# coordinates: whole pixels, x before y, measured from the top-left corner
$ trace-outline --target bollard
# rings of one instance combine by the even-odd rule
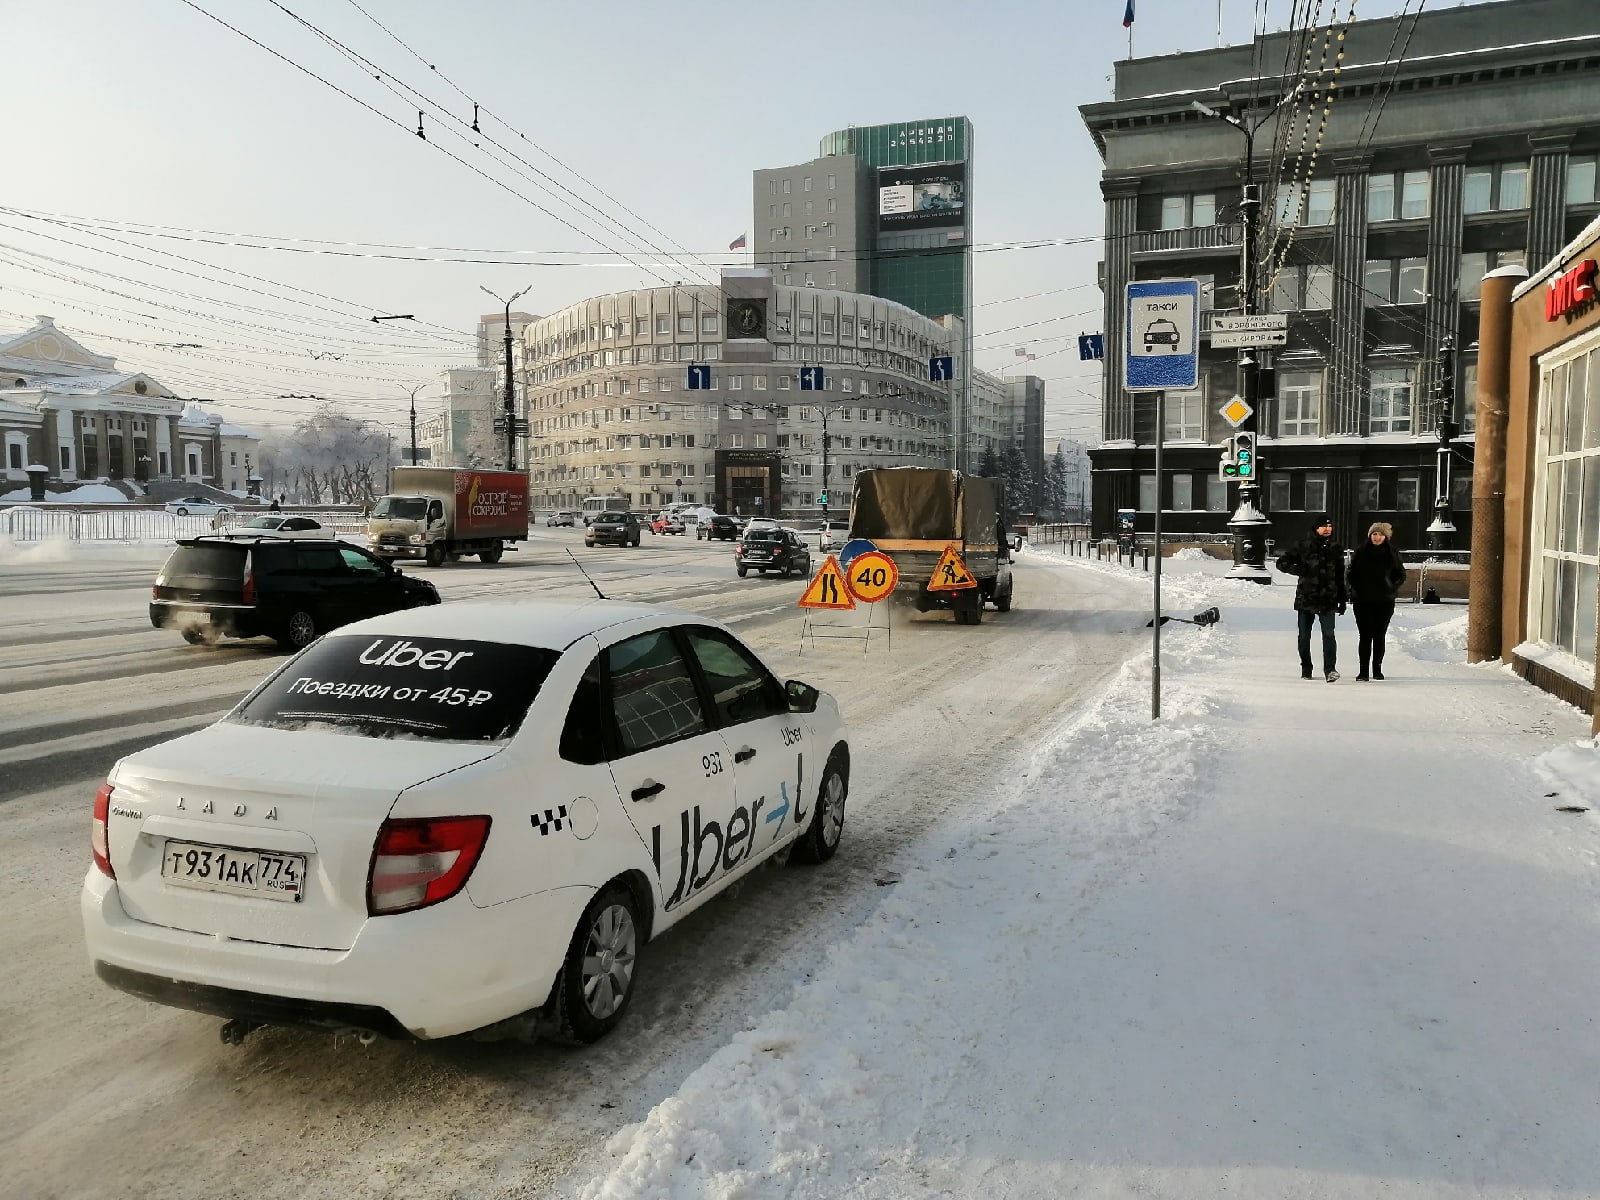
[[[1143,551],[1143,570],[1148,573],[1150,561],[1150,553],[1148,549]]]

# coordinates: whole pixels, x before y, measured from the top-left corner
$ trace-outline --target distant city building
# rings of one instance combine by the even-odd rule
[[[506,438],[494,432],[493,421],[503,413],[503,371],[490,366],[462,366],[444,370],[439,375],[441,398],[436,409],[418,421],[418,445],[427,452],[421,459],[427,465],[462,467],[504,466]],[[525,403],[524,382],[519,379],[516,400],[520,414]],[[520,362],[523,347],[519,340],[513,351]],[[519,458],[524,446],[519,442]]]
[[[1240,311],[1241,195],[1246,141],[1239,131],[1196,104],[1252,126],[1283,105],[1256,133],[1250,176],[1263,190],[1256,310],[1287,316],[1287,344],[1258,350],[1262,398],[1256,417],[1266,506],[1278,539],[1302,537],[1309,513],[1330,512],[1341,540],[1354,541],[1372,521],[1390,522],[1402,547],[1420,546],[1432,518],[1439,411],[1434,392],[1447,338],[1455,347],[1452,417],[1462,424],[1451,496],[1459,546],[1470,536],[1473,430],[1478,286],[1485,271],[1510,264],[1543,263],[1600,211],[1595,162],[1600,148],[1600,90],[1590,84],[1600,52],[1600,7],[1591,0],[1504,0],[1257,37],[1253,43],[1116,63],[1114,100],[1079,108],[1103,160],[1105,345],[1101,443],[1094,451],[1094,525],[1108,531],[1118,508],[1134,508],[1145,531],[1159,505],[1170,532],[1224,532],[1235,501],[1218,475],[1219,446],[1232,429],[1218,413],[1238,388],[1238,350],[1211,348],[1206,340],[1218,316]],[[1200,386],[1166,393],[1163,477],[1154,472],[1155,395],[1123,391],[1124,289],[1131,280],[1185,277],[1202,281]]]
[[[791,166],[760,170],[754,173],[752,243],[755,264],[771,268],[779,284],[837,288],[886,298],[933,319],[956,318],[964,335],[954,346],[956,457],[963,467],[972,448],[967,435],[970,391],[972,263],[971,174],[972,125],[964,116],[843,129],[823,136],[818,158]]]
[[[649,288],[596,297],[534,322],[525,329],[531,488],[536,509],[574,508],[589,496],[617,495],[640,511],[680,500],[748,514],[819,514],[826,480],[833,512],[847,507],[854,471],[871,466],[948,465],[951,457],[950,385],[929,381],[929,358],[950,353],[947,327],[898,303],[836,289],[779,284],[768,269],[724,269],[719,284]],[[707,390],[686,388],[690,365],[706,367]],[[802,391],[802,370],[821,368],[822,388]]]
[[[51,317],[41,315],[30,330],[0,340],[0,440],[4,445],[4,477],[9,481],[25,480],[28,464],[48,466],[50,477],[64,481],[102,479],[135,481],[178,480],[243,491],[247,483],[246,459],[253,461],[258,437],[185,400],[144,372],[119,370],[114,357],[97,354],[57,327]]]
[[[506,313],[502,311],[482,315],[478,320],[476,336],[477,348],[476,362],[478,366],[503,371],[504,359],[504,339],[506,327]],[[511,312],[510,317],[510,330],[512,335],[514,368],[521,369],[522,334],[528,325],[540,319],[536,316],[521,312]]]

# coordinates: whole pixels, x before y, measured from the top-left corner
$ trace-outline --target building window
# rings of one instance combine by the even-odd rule
[[[1402,219],[1423,219],[1429,215],[1429,176],[1425,169],[1394,174],[1388,173],[1369,176],[1368,184],[1368,220],[1374,222]]]
[[[1458,408],[1461,433],[1475,433],[1476,416],[1477,370],[1476,359],[1462,364],[1461,381],[1458,391]]]
[[[1153,474],[1139,474],[1138,479],[1138,499],[1137,506],[1139,511],[1154,512],[1158,504],[1158,494],[1157,477]]]
[[[677,329],[680,334],[694,334],[694,315],[687,313],[678,314]]]
[[[783,179],[781,185],[782,194],[791,194],[791,179]]]
[[[801,334],[812,334],[814,331],[814,320],[811,314],[807,313],[802,313],[799,317],[799,324],[798,329]]]
[[[1164,439],[1171,441],[1199,441],[1204,439],[1204,411],[1205,381],[1202,376],[1199,387],[1187,390],[1171,390],[1166,393]]]
[[[1465,173],[1463,196],[1463,211],[1468,214],[1495,211],[1508,211],[1528,208],[1528,188],[1529,166],[1526,160],[1502,163],[1468,167]]]
[[[1335,181],[1331,179],[1311,180],[1306,186],[1295,185],[1284,188],[1279,192],[1277,223],[1281,225],[1324,226],[1332,223],[1335,209]]]
[[[1188,227],[1209,226],[1215,224],[1215,195],[1208,193],[1162,197],[1161,229],[1176,229]]]
[[[1205,480],[1205,512],[1227,512],[1227,483],[1215,475],[1206,475]]]
[[[1291,499],[1291,478],[1285,475],[1273,475],[1268,482],[1268,498],[1269,512],[1283,512],[1290,511]]]
[[[1327,508],[1327,480],[1325,475],[1317,474],[1307,474],[1304,479],[1304,509],[1309,512],[1320,512]]]
[[[1410,433],[1412,426],[1415,379],[1415,368],[1410,366],[1371,369],[1369,376],[1368,418],[1370,434]]]
[[[1377,306],[1387,304],[1422,304],[1426,298],[1426,259],[1419,257],[1413,258],[1367,260],[1364,273],[1364,301],[1367,306]]]
[[[820,333],[824,335],[832,335],[835,331],[835,324],[834,317],[830,315],[825,314],[819,317],[820,325]]]
[[[806,193],[811,191],[813,182],[812,177],[804,177],[803,185],[803,189]]]
[[[1188,473],[1173,473],[1172,480],[1171,511],[1186,512],[1193,510],[1193,475]]]
[[[1280,371],[1278,380],[1279,402],[1278,437],[1312,437],[1319,435],[1322,385],[1322,373],[1318,371]]]
[[[1272,308],[1278,312],[1305,311],[1329,311],[1332,306],[1332,267],[1324,263],[1283,267],[1274,280],[1272,287]]]
[[[1597,192],[1597,155],[1590,154],[1569,157],[1567,173],[1566,202],[1569,205],[1595,203],[1600,196]]]
[[[1398,478],[1396,486],[1396,503],[1395,507],[1397,511],[1418,511],[1419,479],[1417,475],[1403,475]]]
[[[1378,511],[1380,502],[1379,477],[1375,475],[1363,475],[1358,478],[1356,492],[1356,507],[1359,512],[1370,513]]]
[[[1474,302],[1480,299],[1482,278],[1492,270],[1509,265],[1526,265],[1526,250],[1504,250],[1485,252],[1470,252],[1462,254],[1458,298],[1461,303]]]
[[[669,334],[671,329],[669,316],[662,314],[655,317],[655,332],[659,335]]]
[[[717,323],[718,319],[716,315],[711,313],[701,314],[700,327],[700,333],[715,336],[719,327]]]
[[[8,440],[7,451],[9,469],[21,471],[24,467],[24,447],[20,442]]]

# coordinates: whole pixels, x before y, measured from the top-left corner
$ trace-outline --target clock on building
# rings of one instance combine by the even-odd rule
[[[729,299],[727,306],[727,326],[730,337],[746,339],[765,339],[767,335],[767,324],[766,301],[762,299]]]

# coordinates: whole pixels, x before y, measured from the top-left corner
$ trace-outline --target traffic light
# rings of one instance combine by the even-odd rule
[[[1233,435],[1234,477],[1241,481],[1253,481],[1256,476],[1256,462],[1254,450],[1255,435],[1253,433],[1241,432]]]

